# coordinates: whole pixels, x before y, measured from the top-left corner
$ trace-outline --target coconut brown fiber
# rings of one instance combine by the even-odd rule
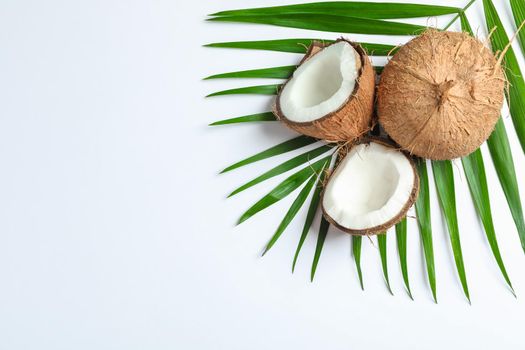
[[[500,116],[506,82],[502,69],[492,52],[479,41],[466,33],[440,32],[432,30],[425,33],[406,44],[395,54],[382,73],[378,89],[378,98],[377,105],[379,122],[390,137],[409,153],[425,158],[436,160],[452,159],[468,155],[479,147],[491,134]]]
[[[375,78],[375,72],[368,57],[363,49],[359,45],[344,39],[340,39],[333,43],[344,41],[353,47],[360,56],[360,66],[358,76],[353,93],[349,96],[345,103],[336,110],[318,119],[308,122],[295,122],[288,120],[282,112],[280,105],[280,92],[277,96],[274,107],[274,113],[278,119],[290,128],[302,134],[332,142],[345,141],[352,141],[368,132],[371,127],[374,108]],[[300,65],[328,46],[318,42],[314,42],[309,48]],[[283,88],[287,85],[284,83]]]
[[[420,182],[416,166],[410,155],[403,151],[400,150],[410,163],[414,176],[414,181],[411,193],[408,200],[400,209],[399,213],[383,224],[373,227],[357,230],[348,228],[341,225],[326,213],[323,205],[324,193],[324,189],[321,195],[321,202],[322,212],[325,219],[340,230],[349,234],[359,236],[367,236],[385,233],[388,229],[399,223],[402,219],[406,217],[408,211],[413,205],[417,199],[419,192]],[[342,150],[338,155],[338,164],[336,167],[341,163],[342,158],[346,157],[351,148],[360,144],[364,144],[377,143],[389,148],[399,149],[388,141],[375,137],[368,137],[355,144],[344,148]],[[337,168],[335,168],[328,179],[330,182],[331,176],[336,173]]]

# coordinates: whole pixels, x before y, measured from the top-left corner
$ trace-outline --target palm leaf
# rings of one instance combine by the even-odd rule
[[[405,18],[457,13],[452,22],[460,18],[463,30],[472,32],[464,11],[476,0],[471,0],[463,10],[454,7],[408,4],[354,2],[329,2],[216,12],[209,20],[266,24],[341,33],[410,35],[423,31],[425,27],[402,23],[383,21],[379,19]],[[307,182],[291,206],[266,248],[272,247],[304,204],[315,183],[317,173],[321,172],[319,181],[314,192],[292,266],[293,271],[300,251],[315,216],[319,203],[323,170],[330,160],[328,156],[300,170],[286,179],[244,213],[239,220],[240,223],[283,198]],[[487,143],[525,252],[525,225],[513,160],[504,124],[501,119]],[[496,238],[490,205],[483,158],[479,150],[462,160],[463,166],[475,206],[484,227],[489,244],[503,277],[512,291],[512,286],[504,265]],[[470,300],[461,247],[458,227],[452,166],[450,162],[432,162],[438,197],[447,225],[459,277],[466,297]],[[420,175],[420,195],[416,203],[417,219],[422,241],[429,282],[433,297],[437,303],[427,167],[425,162],[418,162],[418,171]],[[525,95],[525,84],[514,52],[511,47],[505,54],[505,68],[511,87],[508,93],[508,101],[514,125],[522,147],[525,151],[525,101],[520,98]],[[204,46],[268,50],[303,54],[313,39],[281,39],[274,40],[213,43]],[[286,79],[293,73],[294,65],[232,72],[213,75],[205,79],[232,78],[259,78]],[[493,49],[499,51],[505,49],[509,41],[492,1],[483,0],[488,29],[497,28],[491,38]],[[241,191],[269,178],[299,166],[309,160],[306,155],[311,152],[321,152],[322,146],[281,164],[239,188]],[[293,143],[299,137],[274,147],[226,168],[223,172],[266,158],[302,147]],[[411,298],[406,257],[406,220],[396,226],[396,236],[401,267],[406,288]],[[264,85],[244,87],[216,92],[208,96],[238,94],[256,94],[271,95],[276,94],[281,85]],[[217,125],[276,120],[270,112],[266,112],[218,121],[210,125]],[[313,280],[330,224],[322,218],[311,273]],[[391,292],[388,275],[385,236],[377,236],[383,271],[388,288]],[[362,289],[363,281],[360,263],[362,237],[352,237],[353,252]],[[509,0],[517,23],[519,26],[525,17],[525,5],[518,0]],[[363,43],[364,48],[376,55],[388,55],[393,48],[389,45]],[[520,33],[523,49],[525,35]],[[313,143],[313,139],[309,141],[302,140],[306,145]],[[433,14],[422,14],[433,10]],[[315,158],[323,153],[315,153]]]
[[[467,5],[458,11],[457,15],[443,28],[443,30],[447,30],[458,18],[464,18],[466,19],[465,13],[468,8],[474,4],[477,0],[470,0],[468,4],[467,2]],[[462,30],[466,30],[465,27],[461,27],[464,29]]]
[[[281,39],[275,40],[253,41],[223,42],[204,45],[205,47],[226,48],[248,49],[274,51],[304,54],[313,41],[318,41],[326,43],[330,43],[334,40],[320,39],[311,39],[300,38],[296,39]],[[386,56],[395,51],[396,47],[391,45],[372,43],[365,43],[361,42],[359,43],[370,55],[379,56]]]
[[[287,27],[331,32],[342,33],[374,34],[391,35],[413,35],[425,30],[427,28],[422,26],[404,23],[354,17],[328,14],[283,14],[254,16],[248,15],[238,15],[209,18],[210,21],[235,22],[265,24]]]
[[[465,270],[464,266],[462,250],[460,241],[456,207],[454,181],[452,164],[451,161],[433,161],[432,165],[438,197],[448,229],[449,235],[457,270],[465,295],[470,303],[470,298]]]
[[[267,68],[240,71],[218,74],[206,77],[205,80],[224,78],[264,78],[283,79],[288,79],[297,67],[293,65],[290,66],[283,66]]]
[[[250,122],[257,122],[276,121],[275,115],[271,112],[260,113],[254,114],[238,117],[226,119],[214,122],[208,125],[211,126],[215,126],[233,124],[243,123]]]
[[[311,281],[313,282],[315,274],[321,254],[324,244],[328,231],[330,225],[328,221],[323,217],[321,217],[321,221],[316,246],[314,257],[311,270]]]
[[[325,145],[322,146],[297,156],[273,168],[254,179],[243,185],[238,188],[227,196],[230,197],[266,180],[286,172],[314,159],[319,156],[329,151],[332,147]]]
[[[404,219],[398,223],[395,227],[396,235],[397,247],[402,274],[404,283],[409,296],[413,301],[413,297],[411,291],[408,274],[407,259],[407,223],[406,218],[402,218]]]
[[[310,179],[300,192],[297,197],[292,204],[279,225],[276,231],[268,243],[262,255],[264,256],[273,246],[277,241],[296,215],[305,202],[307,197],[314,185],[317,178],[315,175],[312,175]]]
[[[417,168],[420,180],[420,185],[419,194],[415,206],[418,224],[420,232],[426,265],[428,280],[434,300],[437,304],[437,301],[435,267],[433,247],[431,222],[430,205],[429,184],[427,166],[424,160],[417,161]]]
[[[519,233],[523,249],[525,250],[525,227],[513,160],[508,139],[503,121],[499,119],[494,131],[487,142],[499,178],[503,188],[515,222]],[[514,293],[511,283],[503,263],[497,242],[491,214],[490,203],[482,155],[479,150],[463,159],[463,165],[469,186],[476,208],[484,226],[485,232],[494,256],[504,278],[512,292]],[[473,35],[472,29],[465,15],[460,16],[462,29],[472,35]]]
[[[377,235],[377,238],[380,255],[383,274],[384,276],[385,282],[390,293],[393,295],[390,285],[388,272],[387,253],[387,240],[386,233],[382,233],[382,234]]]
[[[436,16],[457,13],[461,10],[459,8],[442,6],[399,3],[347,2],[349,1],[343,1],[339,2],[322,2],[257,8],[223,11],[212,14],[209,16],[235,16],[258,15],[273,15],[305,13],[316,14],[331,14],[336,13],[343,16],[352,16],[375,19],[390,19],[422,17]]]
[[[511,282],[502,259],[497,240],[492,217],[487,181],[483,157],[480,148],[468,156],[463,158],[462,162],[467,181],[476,209],[484,227],[485,233],[495,259],[505,280],[514,295],[514,291]],[[465,15],[461,14],[461,24],[462,30],[467,32],[473,36],[472,28]],[[502,138],[507,141],[505,132],[495,132],[493,138]],[[504,128],[503,124],[500,125]]]
[[[281,67],[273,67],[261,69],[257,69],[225,73],[210,76],[204,79],[231,78],[261,78],[284,79],[288,79],[293,73],[298,66],[283,66]],[[384,68],[383,66],[374,66],[376,73],[381,74]],[[223,92],[213,94],[214,96],[227,94]],[[239,93],[238,91],[234,93]]]
[[[468,156],[463,158],[462,162],[467,181],[476,209],[484,227],[487,238],[495,259],[505,280],[514,294],[513,288],[501,256],[496,236],[492,218],[489,194],[483,158],[480,150],[479,149]]]
[[[291,151],[304,147],[313,143],[318,142],[318,140],[310,137],[304,136],[299,136],[292,139],[286,141],[254,155],[229,166],[220,172],[222,174],[246,165]]]
[[[522,247],[525,253],[525,223],[516,174],[514,163],[506,130],[503,121],[500,119],[497,123],[495,129],[487,141],[489,149],[494,165],[497,174],[508,204],[518,232]]]
[[[460,20],[462,31],[469,33],[472,36],[474,36],[472,29],[468,20],[465,14],[461,12],[460,16]]]
[[[483,0],[487,25],[489,32],[494,31],[490,38],[492,45],[493,51],[501,51],[508,49],[505,54],[504,61],[504,66],[506,74],[510,87],[508,93],[508,100],[510,112],[516,132],[522,148],[525,152],[525,99],[522,97],[525,96],[525,83],[515,53],[511,46],[507,47],[509,40],[502,23],[491,0]]]
[[[207,97],[219,96],[226,95],[251,94],[262,95],[276,95],[281,85],[277,84],[271,84],[269,85],[264,85],[244,87],[225,90],[220,91],[212,93],[206,96]]]
[[[319,173],[324,163],[332,156],[328,156],[304,168],[286,179],[278,185],[269,193],[262,198],[251,207],[242,215],[238,221],[239,224],[245,221],[257,213],[284,198],[296,189],[308,179],[311,175]]]
[[[516,25],[518,29],[525,20],[525,3],[521,0],[510,0],[510,3],[514,17]],[[519,41],[521,45],[522,49],[522,50],[525,54],[525,33],[522,29],[519,33]]]
[[[292,273],[294,272],[297,260],[302,247],[311,227],[313,221],[319,205],[323,182],[326,176],[326,172],[325,170],[329,163],[330,162],[326,162],[323,166],[317,183],[316,188],[312,196],[310,204],[301,235],[297,246],[292,265]]]
[[[361,255],[362,241],[362,237],[360,236],[352,236],[352,249],[358,275],[358,276],[360,283],[361,289],[364,290],[364,286],[362,273],[361,266]]]
[[[224,42],[206,44],[205,47],[226,48],[248,49],[261,50],[295,53],[303,54],[307,52],[308,47],[312,44],[313,41],[317,41],[329,43],[333,42],[333,40],[319,39],[309,39],[300,38],[296,39],[282,39],[274,40],[252,41]]]

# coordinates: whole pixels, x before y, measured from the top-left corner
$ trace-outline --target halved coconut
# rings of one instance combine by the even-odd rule
[[[322,195],[322,207],[325,218],[335,226],[348,233],[356,235],[370,235],[384,232],[405,217],[407,212],[416,200],[419,188],[419,179],[413,161],[403,152],[379,140],[375,140],[353,146],[341,160],[327,182]]]
[[[378,112],[379,122],[390,137],[404,149],[420,157],[438,160],[458,158],[467,155],[477,149],[490,136],[500,115],[504,98],[505,78],[501,67],[491,51],[480,41],[465,33],[429,31],[405,44],[395,55],[383,71],[378,89]]]
[[[292,129],[306,135],[330,141],[351,141],[366,133],[370,129],[374,107],[375,73],[368,57],[364,51],[359,45],[343,39],[339,39],[335,42],[326,46],[316,42],[312,44],[303,60],[293,75],[284,85],[277,97],[274,112],[277,117]]]

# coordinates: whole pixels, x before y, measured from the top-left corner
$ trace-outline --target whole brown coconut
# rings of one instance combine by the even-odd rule
[[[383,71],[378,89],[378,112],[379,122],[391,138],[407,151],[420,157],[438,160],[451,159],[468,155],[479,147],[491,134],[499,117],[504,98],[505,79],[502,69],[491,51],[478,40],[465,33],[428,31],[405,45],[395,54]]]
[[[375,72],[368,57],[365,52],[359,45],[344,39],[340,39],[331,44],[327,45],[317,42],[313,43],[294,74],[283,86],[278,94],[274,108],[274,113],[279,120],[292,129],[302,134],[329,141],[351,141],[367,133],[371,127],[374,108],[375,78]],[[294,93],[297,97],[297,103],[304,111],[320,106],[327,111],[309,120],[299,120],[291,118],[285,111],[285,104],[289,102]],[[356,56],[354,64],[348,64],[348,57],[338,58],[329,58],[323,57],[326,49],[334,45],[347,45]],[[341,93],[345,84],[350,80],[347,76],[356,73],[353,88],[342,95]],[[308,62],[315,59],[325,61],[303,67]],[[300,80],[299,73],[303,76],[310,74],[310,78]],[[339,99],[340,103],[330,106],[332,101]],[[300,92],[288,91],[293,89],[300,90]],[[301,114],[306,116],[307,112]]]

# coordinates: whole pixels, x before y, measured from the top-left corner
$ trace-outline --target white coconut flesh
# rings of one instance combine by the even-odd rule
[[[323,198],[323,207],[325,212],[331,219],[344,228],[351,230],[364,230],[382,225],[397,217],[406,205],[410,201],[415,182],[415,174],[409,159],[402,153],[392,148],[374,142],[355,146],[341,162],[327,184]]]
[[[339,109],[348,99],[353,92],[361,65],[359,53],[348,42],[342,41],[325,48],[303,63],[295,72],[280,94],[280,106],[282,114],[290,121],[300,123],[313,121]]]

